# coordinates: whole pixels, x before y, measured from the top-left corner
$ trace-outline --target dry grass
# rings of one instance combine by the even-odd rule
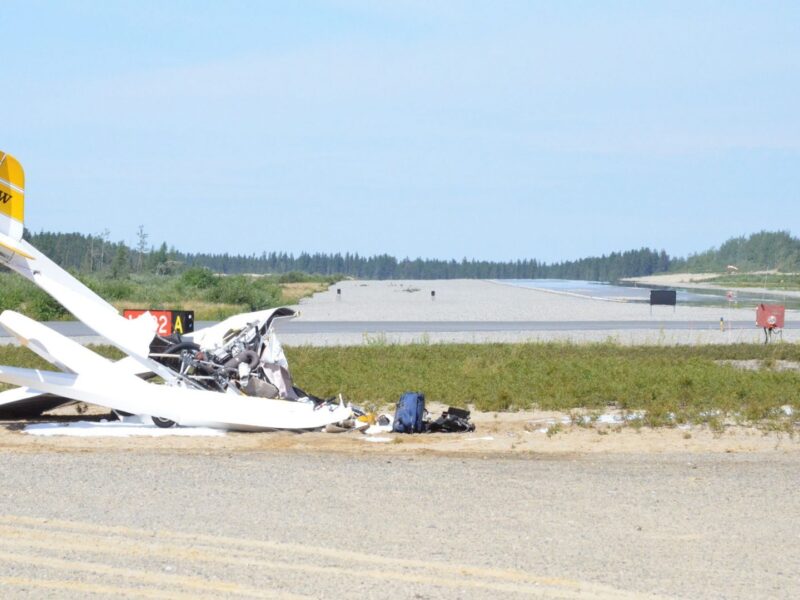
[[[159,309],[182,310],[193,310],[195,314],[195,321],[212,321],[224,319],[231,315],[249,311],[247,305],[218,303],[194,300],[188,300],[185,302],[172,302],[162,305],[158,305],[151,303],[138,303],[128,300],[114,301],[112,305],[121,312],[125,309]]]
[[[312,281],[308,282],[286,283],[280,284],[284,304],[297,304],[300,299],[311,296],[316,293],[322,292],[328,289],[328,282],[317,282]]]

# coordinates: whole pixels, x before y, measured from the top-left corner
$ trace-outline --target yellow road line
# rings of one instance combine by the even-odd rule
[[[105,526],[79,522],[0,515],[0,521],[44,529],[50,537],[55,528],[88,536],[92,531],[102,535],[145,537],[149,540],[169,540],[193,544],[190,551],[177,546],[160,545],[187,558],[206,561],[312,572],[321,574],[376,578],[382,580],[390,579],[444,587],[488,589],[518,593],[540,595],[545,587],[551,597],[560,592],[570,598],[656,598],[657,596],[625,591],[604,585],[565,579],[533,576],[521,571],[497,569],[417,560],[401,559],[320,547],[227,537],[159,530],[151,531],[121,526]],[[367,570],[353,566],[343,567],[309,565],[304,563],[281,563],[248,556],[249,553],[266,550],[284,554],[291,553],[315,556],[347,563],[365,563],[384,567],[379,571]],[[448,575],[459,574],[460,578],[454,579],[428,574],[426,576],[401,572],[403,568],[420,570]],[[202,549],[197,547],[198,543],[212,546]],[[230,556],[232,551],[246,556]],[[93,541],[94,545],[102,543],[102,539]],[[108,543],[119,544],[119,539]],[[220,545],[231,547],[221,550]],[[476,581],[469,577],[481,579]],[[533,584],[528,586],[517,584]]]
[[[22,554],[0,550],[0,560],[10,562],[20,563],[41,568],[98,574],[143,581],[147,583],[188,588],[204,592],[216,592],[228,596],[232,595],[271,599],[276,598],[289,600],[306,599],[306,597],[268,590],[245,587],[237,583],[207,580],[203,578],[177,575],[166,575],[81,560],[70,560],[39,555]],[[25,543],[17,544],[10,540],[1,539],[0,546],[16,546],[37,547],[36,543]],[[47,545],[42,543],[42,549],[47,549]]]
[[[390,567],[406,567],[448,572],[456,571],[474,575],[516,581],[525,581],[533,583],[578,588],[582,586],[581,582],[565,579],[533,576],[520,571],[471,566],[434,561],[394,558],[339,549],[298,544],[203,534],[198,534],[164,530],[148,530],[132,528],[125,526],[107,526],[90,523],[7,515],[0,515],[0,521],[33,525],[106,533],[112,533],[150,538],[159,537],[167,539],[196,542],[205,542],[216,546],[223,544],[258,550],[273,550],[284,554],[289,552],[351,562],[367,563]]]
[[[60,579],[51,579],[15,577],[8,577],[0,576],[0,586],[9,587],[48,589],[60,591],[66,590],[90,594],[99,594],[107,596],[123,597],[137,597],[150,599],[185,600],[210,599],[215,597],[206,595],[200,596],[195,592],[184,593],[146,588],[125,587],[118,585],[108,585],[89,583]]]
[[[124,540],[76,539],[59,539],[50,534],[42,533],[40,539],[36,540],[17,531],[18,538],[12,539],[10,532],[1,527],[0,548],[7,547],[16,548],[21,547],[52,552],[83,552],[107,555],[114,555],[122,551],[129,557],[153,557],[160,556],[168,559],[220,564],[228,566],[241,566],[279,572],[294,572],[355,580],[373,579],[379,582],[397,581],[407,584],[412,583],[454,589],[479,589],[541,597],[560,598],[567,600],[618,598],[618,594],[608,595],[569,589],[558,589],[548,586],[479,580],[463,577],[455,579],[440,575],[407,573],[389,570],[373,571],[356,567],[343,567],[274,561],[252,557],[230,556],[221,555],[219,550],[210,552],[159,543],[147,544]]]

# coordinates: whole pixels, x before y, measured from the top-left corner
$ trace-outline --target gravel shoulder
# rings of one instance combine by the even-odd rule
[[[556,598],[574,600],[682,598],[795,598],[800,594],[796,480],[800,454],[701,454],[531,455],[520,461],[492,456],[446,456],[257,451],[189,451],[121,448],[65,454],[41,449],[34,452],[0,452],[0,583],[4,598],[51,597],[246,598]]]

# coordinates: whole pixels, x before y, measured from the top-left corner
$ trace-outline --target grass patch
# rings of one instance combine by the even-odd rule
[[[630,422],[633,427],[704,423],[717,432],[730,420],[743,424],[768,422],[780,430],[795,428],[780,408],[787,405],[800,415],[800,372],[764,369],[762,365],[785,361],[800,362],[800,348],[792,343],[768,346],[757,344],[690,346],[623,346],[612,343],[577,345],[566,343],[533,343],[529,344],[426,344],[404,345],[381,344],[347,347],[286,347],[296,384],[320,396],[333,396],[340,393],[357,404],[375,408],[395,403],[404,390],[423,390],[428,400],[461,407],[471,404],[481,411],[504,411],[533,408],[596,415],[611,408],[644,414]],[[0,364],[49,369],[54,369],[25,348],[1,346]],[[718,360],[761,360],[761,370],[743,370]],[[111,359],[121,357],[117,350],[107,347],[93,348]]]
[[[325,397],[341,393],[357,403],[387,404],[395,402],[404,390],[423,390],[429,400],[455,406],[473,405],[481,411],[501,411],[535,408],[568,412],[575,408],[602,412],[610,407],[630,411],[644,411],[640,425],[655,426],[688,422],[717,425],[724,416],[733,415],[742,423],[774,418],[784,404],[799,410],[800,373],[788,371],[742,370],[714,361],[763,359],[800,361],[800,348],[790,343],[768,347],[754,344],[684,347],[621,346],[611,343],[580,345],[562,343],[442,345],[376,345],[334,348],[295,347],[286,349],[297,384]]]
[[[308,281],[304,282],[298,282],[280,283],[280,287],[282,292],[282,304],[297,304],[300,299],[312,296],[313,294],[327,290],[329,286],[328,281]]]
[[[727,274],[721,275],[712,279],[705,280],[706,283],[710,283],[732,287],[746,288],[751,287],[785,291],[795,291],[800,290],[800,274],[796,273],[781,273],[753,274],[743,273],[741,274]]]

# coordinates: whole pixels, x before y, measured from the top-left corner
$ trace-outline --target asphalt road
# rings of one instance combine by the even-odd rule
[[[3,598],[42,597],[79,598],[124,594],[152,598],[248,597],[253,598],[539,598],[594,599],[671,597],[686,598],[795,598],[800,596],[800,497],[797,493],[800,454],[624,455],[521,459],[323,455],[99,450],[80,452],[3,452],[0,467],[0,582]]]
[[[336,334],[353,333],[360,334],[391,333],[432,333],[443,332],[454,333],[553,331],[584,331],[679,330],[688,331],[719,330],[719,323],[707,321],[662,321],[654,319],[645,321],[317,321],[283,320],[276,323],[277,333],[300,334]],[[96,335],[91,329],[81,322],[70,321],[44,322],[44,324],[69,337],[88,337]],[[727,326],[732,329],[754,330],[753,320],[742,321],[726,321]],[[0,328],[0,343],[8,343],[13,339],[4,329]],[[791,329],[800,328],[800,322],[788,322],[785,327]],[[198,329],[214,323],[200,321],[195,325]]]

